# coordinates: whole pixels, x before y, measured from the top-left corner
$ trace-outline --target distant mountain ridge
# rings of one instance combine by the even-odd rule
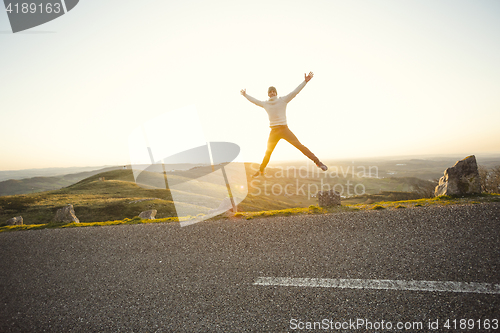
[[[184,201],[178,201],[174,204],[169,188],[152,188],[144,184],[137,184],[131,169],[118,169],[95,174],[66,187],[55,190],[16,196],[0,196],[0,226],[13,216],[22,216],[25,224],[47,223],[52,221],[57,210],[70,203],[74,206],[75,212],[81,222],[97,222],[117,220],[138,216],[140,212],[152,209],[157,209],[157,218],[177,217],[176,208],[180,206],[190,208],[193,216],[201,213],[208,213],[213,207],[215,202],[218,206],[217,189],[227,191],[225,185],[207,187],[202,182],[194,182],[189,185],[188,193],[182,190],[172,190],[181,193],[187,193],[196,197],[196,202],[191,201],[191,197]],[[296,206],[293,201],[282,197],[250,197],[238,206],[244,211],[256,211],[292,208]],[[143,171],[143,180],[158,180],[164,182],[164,175],[157,172]],[[176,180],[185,176],[183,171],[169,172],[169,179]],[[202,170],[195,168],[194,172],[207,173]],[[146,183],[159,183],[158,181]]]
[[[48,177],[40,176],[30,178],[16,179],[11,179],[0,182],[0,196],[35,193],[59,189],[68,186],[99,173],[115,170],[123,169],[123,167],[109,167],[90,171]]]
[[[11,180],[18,180],[27,178],[42,177],[51,177],[67,175],[93,171],[98,170],[104,170],[110,168],[118,168],[121,166],[102,165],[104,166],[73,167],[65,167],[43,168],[30,169],[14,170],[6,170],[0,171],[0,181]]]
[[[85,167],[55,168],[18,170],[10,171],[0,171],[0,196],[27,194],[47,191],[60,189],[69,186],[94,175],[114,170],[131,169],[129,164],[124,166]],[[166,171],[179,170],[187,170],[199,164],[173,164],[164,166]],[[153,166],[145,165],[146,166],[137,165],[138,168],[144,168],[149,167],[148,170],[154,172],[162,173],[163,167],[161,164]]]
[[[114,170],[120,170],[125,167],[121,166],[82,167],[36,169],[0,171],[0,196],[35,193],[60,189],[71,185],[96,174]],[[425,180],[435,180],[442,176],[445,169],[452,166],[460,158],[444,157],[431,160],[419,159],[415,158],[409,159],[377,159],[350,161],[325,161],[330,168],[329,173],[337,167],[344,172],[351,170],[355,167],[362,166],[377,166],[377,177],[383,178],[388,177],[414,177]],[[500,157],[492,156],[485,156],[478,159],[478,164],[491,168],[500,164]],[[164,165],[166,172],[172,172],[176,170],[187,170],[201,165],[195,164]],[[300,167],[303,163],[304,167],[306,162],[283,162],[271,163],[270,167],[274,166],[284,168],[293,165]],[[137,167],[157,173],[163,173],[163,165],[156,165],[152,167],[148,165],[143,166],[139,165]],[[126,165],[126,169],[130,169],[130,165]]]
[[[64,167],[42,168],[31,169],[11,170],[0,170],[0,182],[8,180],[18,180],[27,178],[42,177],[51,177],[88,172],[99,170],[111,170],[122,169],[123,167],[130,168],[130,165],[105,165],[101,166],[75,167]],[[166,170],[167,169],[186,170],[199,165],[199,164],[180,163],[178,164],[169,164],[165,165]],[[162,166],[159,164],[155,172],[161,172]],[[143,169],[150,166],[149,164],[145,165]],[[143,165],[137,165],[140,169]]]

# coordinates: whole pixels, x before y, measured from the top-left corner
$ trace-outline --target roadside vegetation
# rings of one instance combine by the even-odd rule
[[[439,206],[454,205],[468,205],[495,202],[500,202],[500,194],[484,193],[480,195],[460,197],[443,196],[432,198],[426,198],[414,200],[390,201],[379,202],[375,204],[350,204],[332,207],[320,207],[313,205],[306,208],[292,208],[277,210],[273,210],[254,212],[246,212],[228,213],[209,219],[210,220],[230,219],[235,221],[243,219],[248,220],[258,218],[298,215],[325,214],[332,214],[348,212],[370,211],[390,209],[390,210],[407,209],[417,209],[420,207]],[[127,218],[124,219],[101,222],[73,223],[59,223],[31,224],[16,226],[0,226],[0,232],[24,230],[31,230],[53,228],[62,228],[108,226],[130,224],[155,223],[166,223],[190,220],[192,216],[183,217],[179,218],[175,217],[160,218],[153,220],[142,220],[137,216],[131,219]]]
[[[46,224],[52,222],[57,210],[69,204],[73,205],[76,215],[81,221],[86,223],[130,219],[140,214],[140,212],[153,209],[157,210],[156,219],[172,218],[177,216],[170,189],[156,189],[146,186],[137,186],[131,169],[119,169],[93,175],[74,184],[61,189],[21,195],[0,196],[0,226],[12,217],[22,216],[25,224]],[[320,187],[321,182],[326,180],[318,177],[301,177],[293,178],[294,174],[276,176],[277,169],[270,169],[268,178],[254,180],[249,176],[253,171],[249,165],[248,188],[248,195],[239,205],[238,210],[249,212],[273,211],[299,208],[304,209],[318,202],[314,194]],[[428,195],[429,190],[434,184],[413,178],[356,179],[356,182],[364,182],[367,193],[360,196],[343,199],[346,204],[369,203],[384,201],[422,198]],[[201,193],[198,200],[198,206],[191,205],[194,215],[201,213],[207,214],[210,210],[210,202],[217,189],[198,188],[202,185],[194,183],[192,193]],[[143,172],[144,183],[165,184],[164,176],[160,174]],[[355,182],[351,179],[336,178],[328,180],[333,184],[346,185],[347,181]],[[183,172],[177,172],[168,176],[183,180]],[[202,172],[203,168],[194,169]],[[281,189],[287,188],[287,193]],[[308,191],[309,186],[313,191]]]
[[[500,193],[500,165],[492,168],[488,168],[482,165],[478,165],[478,169],[481,181],[481,188],[482,192],[489,193]]]
[[[298,214],[329,214],[354,211],[414,208],[436,205],[465,204],[500,201],[500,167],[488,168],[480,167],[483,194],[479,196],[460,198],[454,197],[432,197],[436,181],[426,181],[413,177],[391,178],[334,178],[302,177],[292,178],[279,173],[279,169],[271,169],[265,178],[254,180],[250,176],[254,171],[251,164],[247,173],[248,182],[248,195],[238,206],[238,212],[229,217],[237,219],[250,219],[259,217],[286,216]],[[0,196],[0,231],[51,228],[166,222],[178,221],[177,215],[170,190],[162,174],[152,172],[143,174],[146,183],[165,184],[166,190],[137,185],[131,169],[119,169],[93,175],[65,188],[50,191],[20,195]],[[347,181],[363,183],[367,191],[363,194],[342,199],[342,207],[322,208],[317,206],[317,198],[309,192],[305,195],[300,195],[299,188],[319,188],[327,179],[340,185],[348,185]],[[218,189],[202,188],[194,182],[193,193],[200,193],[197,205],[188,204],[192,209],[193,215],[208,214],[210,207],[207,203],[214,200],[212,196]],[[81,223],[62,224],[53,222],[56,211],[71,203]],[[156,220],[141,220],[137,217],[141,212],[152,209],[157,210]],[[22,216],[24,221],[23,226],[7,226],[5,221],[16,216]],[[182,181],[184,173],[180,171],[168,176]],[[282,195],[275,195],[275,189],[288,188]],[[194,171],[204,172],[203,168],[195,168]],[[187,215],[180,220],[191,218]],[[215,218],[228,218],[224,215]]]

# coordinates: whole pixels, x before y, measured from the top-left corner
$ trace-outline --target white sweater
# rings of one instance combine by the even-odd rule
[[[252,97],[247,94],[244,95],[249,101],[263,108],[267,111],[270,123],[270,126],[287,125],[286,116],[286,109],[287,103],[291,101],[305,86],[307,82],[304,80],[296,89],[287,95],[283,97],[273,97],[266,101],[260,101]]]

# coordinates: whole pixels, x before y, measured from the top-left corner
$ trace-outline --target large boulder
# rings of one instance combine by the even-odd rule
[[[323,207],[336,206],[341,205],[341,198],[340,193],[337,192],[332,189],[333,190],[327,191],[319,191],[317,195],[319,207]]]
[[[481,184],[476,159],[474,155],[471,155],[462,160],[456,162],[454,166],[445,170],[444,172],[444,176],[439,179],[439,184],[435,189],[435,196],[446,195],[460,195],[481,193]]]
[[[156,213],[157,215],[157,210],[153,209],[153,210],[144,211],[139,214],[139,217],[142,219],[152,220],[155,219]]]
[[[79,219],[76,217],[73,205],[69,204],[68,205],[58,210],[57,211],[54,220],[57,222],[65,222],[69,223],[73,222],[76,223],[80,223]]]
[[[8,220],[7,219],[7,224],[10,225],[23,225],[23,220],[22,216],[17,216],[19,217],[14,217]]]

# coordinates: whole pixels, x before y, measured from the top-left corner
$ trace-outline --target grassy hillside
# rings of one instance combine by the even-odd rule
[[[168,172],[169,184],[181,184],[182,186],[165,189],[165,178],[161,173],[144,171],[138,179],[140,186],[134,181],[132,170],[128,169],[113,170],[93,175],[74,184],[61,189],[31,194],[0,197],[0,225],[12,217],[22,215],[25,224],[37,224],[51,222],[57,210],[68,204],[73,204],[77,216],[81,222],[95,222],[132,219],[142,211],[156,209],[158,219],[178,216],[172,199],[173,195],[188,215],[206,214],[210,210],[217,206],[221,199],[227,195],[225,185],[212,185],[195,180],[198,176],[211,177],[211,167],[197,167],[190,170]],[[241,184],[241,188],[248,190],[248,195],[238,206],[239,211],[253,212],[307,207],[317,204],[317,190],[343,189],[346,203],[369,203],[397,199],[412,199],[425,197],[424,192],[417,193],[419,189],[433,189],[433,183],[414,178],[371,178],[354,175],[319,173],[315,170],[302,171],[279,168],[268,168],[265,177],[254,179],[250,177],[257,169],[257,164],[245,164],[247,180],[242,177],[232,179],[231,182]],[[354,196],[356,192],[361,196]]]
[[[123,166],[115,166],[111,167],[107,167],[96,170],[91,168],[59,168],[41,169],[10,171],[0,171],[0,196],[35,193],[54,190],[69,186],[94,175],[113,170],[123,170]],[[196,164],[174,164],[164,165],[167,170],[175,169],[176,170],[187,170],[193,168]],[[93,169],[88,171],[79,172],[64,174],[65,170],[67,172],[75,171],[81,169]],[[150,171],[157,172],[162,172],[162,166],[156,166]],[[130,169],[130,165],[125,167]]]
[[[272,167],[266,169],[266,176],[253,179],[249,177],[257,169],[257,165],[248,165],[249,173],[248,197],[243,203],[249,200],[254,200],[258,197],[265,197],[267,201],[281,201],[293,207],[306,207],[317,204],[317,192],[321,190],[328,190],[333,189],[341,194],[345,203],[363,203],[367,201],[380,201],[397,199],[414,199],[433,196],[436,183],[412,177],[389,177],[385,178],[371,177],[365,172],[351,172],[346,169],[340,171],[332,168],[325,172],[320,172],[316,168]]]
[[[210,218],[215,219],[228,218],[233,220],[242,219],[251,219],[255,218],[311,214],[331,214],[347,212],[354,212],[372,210],[383,210],[418,209],[421,207],[438,206],[455,205],[471,205],[498,202],[500,202],[500,194],[484,193],[480,195],[463,197],[454,197],[444,196],[424,199],[382,202],[375,204],[364,204],[346,205],[323,208],[325,207],[312,206],[305,208],[293,208],[277,210],[272,210],[252,212],[239,212],[226,216],[222,215]],[[129,224],[156,223],[160,223],[177,221],[177,218],[167,218],[151,220],[143,220],[137,217],[131,219],[127,218],[120,220],[116,220],[99,222],[69,223],[52,223],[11,226],[0,226],[0,232],[43,229],[50,228],[64,228],[105,226]],[[179,218],[180,222],[186,220],[186,218]]]
[[[175,216],[175,209],[171,200],[170,192],[165,190],[144,189],[135,184],[131,170],[113,170],[89,177],[75,184],[62,189],[24,195],[0,197],[0,223],[16,215],[22,215],[26,224],[51,222],[57,209],[69,204],[73,204],[76,214],[81,221],[91,222],[98,221],[131,218],[138,215],[142,211],[154,208],[158,210],[158,217],[168,217]],[[105,181],[99,181],[103,176]]]
[[[74,184],[61,189],[24,195],[4,196],[0,197],[0,225],[12,217],[22,215],[25,224],[49,223],[53,218],[57,210],[68,204],[73,204],[77,217],[83,222],[94,222],[132,218],[136,216],[142,211],[153,209],[157,210],[157,218],[165,218],[177,216],[170,189],[156,189],[146,184],[165,184],[164,175],[152,172],[143,172],[138,180],[142,182],[140,186],[135,183],[132,170],[113,170],[88,177]],[[198,203],[192,204],[193,195],[189,196],[190,203],[184,205],[192,209],[194,215],[200,212],[206,213],[219,203],[213,198],[221,188],[207,188],[206,184],[195,183],[190,185],[190,190],[198,194],[194,197]],[[239,208],[254,211],[268,209],[279,209],[292,207],[292,205],[277,200],[270,202],[265,198],[251,198]],[[169,174],[169,180],[175,180],[180,181],[188,176],[179,172]],[[177,197],[182,197],[178,190]]]

